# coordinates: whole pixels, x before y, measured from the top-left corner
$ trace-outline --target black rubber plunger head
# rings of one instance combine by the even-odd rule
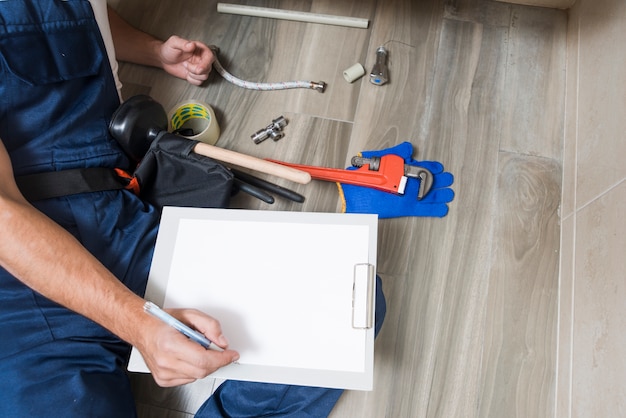
[[[132,97],[124,102],[113,114],[109,127],[109,132],[118,142],[126,153],[137,162],[141,160],[147,152],[152,142],[161,131],[167,130],[168,123],[167,119],[167,115],[163,107],[149,96],[145,95],[138,95]]]

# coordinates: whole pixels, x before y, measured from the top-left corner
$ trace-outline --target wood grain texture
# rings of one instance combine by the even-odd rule
[[[554,400],[556,385],[556,321],[546,321],[546,318],[557,318],[559,233],[558,209],[561,191],[561,166],[552,160],[505,154],[500,157],[501,165],[498,184],[498,211],[513,215],[499,217],[494,230],[494,259],[489,279],[488,315],[486,321],[484,355],[485,364],[482,370],[482,392],[479,416],[500,416],[501,411],[508,410],[510,416],[551,416],[554,412]]]
[[[388,303],[388,315],[376,343],[374,392],[345,392],[331,416],[336,417],[549,417],[553,413],[556,369],[557,277],[564,80],[566,13],[484,0],[343,0],[274,0],[237,2],[243,4],[369,18],[371,26],[367,30],[217,14],[215,1],[126,0],[115,5],[123,16],[143,29],[163,37],[175,33],[221,46],[220,61],[234,75],[256,81],[303,79],[328,81],[329,87],[324,95],[312,91],[254,92],[231,85],[216,74],[200,89],[153,70],[123,63],[120,74],[129,91],[149,92],[168,109],[185,98],[201,100],[215,108],[222,132],[218,146],[261,157],[306,164],[343,168],[358,151],[385,148],[407,140],[413,144],[416,160],[439,160],[455,177],[455,197],[445,218],[398,218],[379,221],[379,269]],[[167,417],[193,412],[213,388],[212,384],[193,385],[187,388],[163,390],[146,381],[149,377],[132,376],[141,417]],[[334,183],[315,181],[306,186],[270,179],[307,196],[304,205],[278,199],[272,206],[240,193],[234,198],[233,207],[267,210],[340,211],[341,203]],[[358,61],[370,71],[380,44],[389,50],[390,83],[376,87],[363,78],[350,85],[342,77],[342,71]],[[289,120],[284,139],[253,144],[249,136],[281,114]]]
[[[502,149],[516,153],[540,156],[561,160],[562,156],[562,140],[552,140],[563,138],[565,115],[565,68],[567,19],[563,11],[515,6],[512,9],[509,34],[506,83],[508,87],[504,94],[504,129],[508,131],[502,136]]]

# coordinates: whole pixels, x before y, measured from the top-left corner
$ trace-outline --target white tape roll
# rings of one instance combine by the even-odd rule
[[[172,132],[176,131],[181,135],[189,139],[195,140],[212,145],[216,144],[220,135],[220,129],[213,110],[208,104],[203,103],[192,100],[189,100],[178,104],[168,113],[169,129]],[[188,130],[193,133],[190,135],[184,134]]]
[[[359,63],[357,63],[352,66],[344,71],[343,74],[344,78],[347,82],[351,83],[362,77],[365,73],[365,68]]]

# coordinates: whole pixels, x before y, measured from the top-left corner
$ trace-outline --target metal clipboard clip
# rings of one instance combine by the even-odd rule
[[[353,290],[352,303],[352,327],[358,329],[368,329],[373,327],[374,321],[375,270],[375,265],[365,263],[363,264],[356,264],[354,268]]]

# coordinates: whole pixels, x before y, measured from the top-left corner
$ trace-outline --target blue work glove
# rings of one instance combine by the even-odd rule
[[[401,156],[405,160],[405,164],[417,165],[427,169],[433,174],[433,184],[430,190],[421,200],[416,200],[420,183],[418,178],[408,177],[404,195],[399,195],[370,188],[346,184],[339,184],[339,190],[343,203],[343,213],[361,213],[378,214],[380,218],[389,218],[410,216],[433,217],[444,217],[448,212],[448,203],[454,199],[454,192],[449,186],[453,185],[454,178],[452,174],[444,171],[442,163],[431,161],[416,161],[412,159],[413,150],[412,143],[404,142],[391,148],[378,151],[362,151],[361,156],[367,158],[393,154]],[[352,166],[347,169],[357,169]]]

